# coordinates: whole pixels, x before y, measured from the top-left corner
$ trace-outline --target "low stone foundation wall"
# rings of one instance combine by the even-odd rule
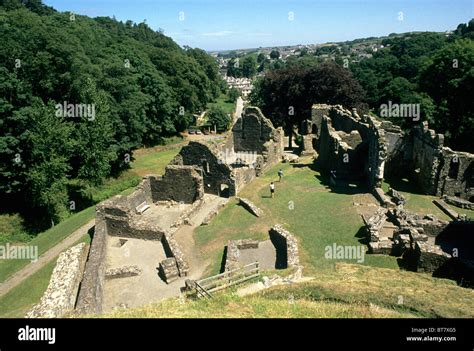
[[[179,277],[179,270],[177,266],[177,263],[175,258],[168,258],[160,262],[159,268],[159,272],[162,277],[163,280],[168,284],[169,284],[174,281],[176,281]]]
[[[373,194],[375,197],[383,207],[388,208],[392,208],[396,206],[394,202],[392,202],[390,198],[386,195],[382,188],[381,188],[375,187],[377,188],[374,188]]]
[[[271,228],[269,233],[271,239],[275,246],[277,250],[277,256],[279,251],[283,250],[286,254],[287,263],[287,267],[295,267],[299,266],[299,255],[297,241],[295,237],[291,233],[284,229],[281,225],[278,224]]]
[[[474,210],[474,203],[464,199],[452,196],[448,196],[444,195],[443,198],[444,201],[449,204],[455,206],[459,208],[465,209]]]
[[[102,312],[103,292],[105,279],[106,263],[107,237],[107,225],[105,221],[96,218],[95,230],[89,253],[88,259],[86,263],[83,279],[81,283],[76,306],[77,313],[82,314],[99,314]]]
[[[438,245],[431,245],[426,242],[417,241],[415,245],[415,253],[416,267],[418,272],[434,273],[434,272],[447,263],[451,256],[443,251]]]
[[[257,249],[259,246],[259,242],[255,240],[247,239],[240,240],[232,240],[228,242],[226,254],[225,271],[228,271],[236,269],[240,267],[239,260],[240,250],[251,249]]]
[[[450,208],[443,200],[436,199],[432,201],[434,202],[433,203],[439,208],[447,215],[452,219],[456,220],[459,216],[458,213]]]
[[[181,249],[179,245],[170,233],[166,232],[163,237],[162,241],[165,251],[169,255],[173,257],[176,261],[176,264],[178,268],[180,277],[184,277],[188,275],[190,268],[188,263],[185,258],[185,256]]]
[[[257,217],[259,217],[263,215],[263,211],[254,204],[249,200],[244,198],[240,198],[238,197],[236,198],[239,204],[240,205],[246,209],[251,213]]]
[[[59,318],[73,311],[75,306],[77,295],[82,277],[87,254],[87,244],[81,243],[60,254],[50,280],[49,285],[39,303],[32,308],[26,315],[27,318]]]
[[[140,275],[142,271],[138,266],[134,265],[129,265],[131,266],[125,266],[113,268],[108,269],[105,274],[105,277],[107,280],[112,279],[123,278],[135,276]]]

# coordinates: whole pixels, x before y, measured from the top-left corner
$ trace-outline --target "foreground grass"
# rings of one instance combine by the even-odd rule
[[[395,318],[412,317],[411,314],[392,311],[381,308],[374,308],[365,304],[355,303],[349,304],[327,301],[300,300],[291,304],[287,299],[273,300],[257,296],[240,297],[228,293],[219,295],[211,300],[189,300],[183,303],[176,299],[171,299],[142,308],[119,311],[104,315],[105,318]]]
[[[223,249],[229,239],[250,238],[260,240],[268,239],[268,231],[274,224],[281,223],[299,239],[300,253],[302,263],[309,272],[333,269],[336,260],[329,260],[325,258],[325,248],[329,245],[360,245],[362,221],[353,206],[352,195],[333,192],[322,184],[319,173],[308,166],[295,166],[288,164],[282,164],[275,167],[245,187],[239,196],[248,198],[264,211],[264,215],[257,219],[233,201],[207,226],[197,228],[194,234],[195,241],[204,256],[212,262],[207,273],[214,274],[218,272],[223,254]],[[364,264],[375,266],[391,268],[399,268],[394,257],[379,255],[365,255]],[[276,182],[276,197],[271,200],[268,188],[270,182],[277,180],[277,172],[280,167],[284,172],[284,178],[281,183]]]
[[[352,264],[338,263],[333,272],[321,272],[315,275],[315,279],[310,282],[300,284],[287,288],[275,288],[259,293],[262,297],[274,300],[287,299],[290,293],[295,300],[312,301],[334,301],[345,303],[371,304],[403,313],[409,313],[422,317],[442,317],[446,318],[459,317],[474,317],[474,290],[457,286],[453,281],[444,279],[434,278],[427,274],[404,271],[393,272],[393,270]]]
[[[210,300],[190,300],[170,299],[140,308],[114,311],[101,317],[126,318],[303,318],[350,318],[445,317],[474,317],[473,290],[458,287],[451,281],[433,278],[424,274],[400,271],[394,274],[394,270],[367,266],[342,263],[337,263],[333,272],[321,271],[309,282],[274,287],[252,295],[240,297],[233,292],[222,292]]]
[[[22,318],[40,299],[44,293],[49,283],[50,278],[58,257],[56,257],[37,272],[3,296],[0,299],[0,318]],[[90,243],[90,239],[89,235],[85,235],[76,243],[73,246],[81,242]]]

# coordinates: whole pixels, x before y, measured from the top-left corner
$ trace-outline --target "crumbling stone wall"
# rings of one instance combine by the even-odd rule
[[[163,246],[168,257],[172,257],[175,259],[179,272],[179,276],[183,277],[187,276],[190,270],[189,265],[181,248],[170,232],[166,232],[162,239]]]
[[[299,267],[299,255],[297,241],[295,237],[289,232],[280,225],[278,224],[270,229],[270,238],[274,244],[277,250],[277,261],[278,259],[278,254],[282,252],[286,253],[286,257],[287,267]]]
[[[424,122],[421,128],[419,127],[415,128],[413,135],[412,173],[412,177],[420,186],[423,192],[429,194],[435,194],[436,192],[438,179],[437,178],[437,170],[441,162],[440,153],[444,143],[444,136],[441,134],[437,134],[432,130],[428,128],[428,123]]]
[[[441,151],[441,162],[439,171],[437,175],[438,180],[437,181],[436,196],[448,195],[455,196],[474,202],[474,155],[466,152],[456,152],[444,146]]]
[[[317,161],[323,171],[331,173],[339,178],[351,180],[366,180],[371,189],[381,187],[382,180],[388,176],[397,176],[411,178],[418,183],[424,193],[438,196],[449,195],[469,200],[474,200],[474,154],[454,151],[444,146],[444,136],[428,128],[428,123],[424,122],[407,135],[397,126],[386,120],[381,121],[370,115],[359,116],[355,110],[349,111],[338,105],[317,105],[312,107],[312,120],[304,123],[302,132],[305,143],[303,150],[313,152],[307,144],[312,135],[318,156]]]
[[[438,134],[433,130],[428,128],[428,122],[424,122],[413,131],[412,165],[412,175],[425,193],[438,196],[447,195],[455,196],[472,201],[474,198],[474,155],[466,152],[456,152],[444,146],[444,138],[443,134]]]
[[[242,117],[237,120],[232,128],[233,138],[233,146],[235,152],[243,152],[254,153],[262,155],[263,171],[269,168],[280,161],[284,150],[284,133],[282,128],[275,128],[270,120],[265,117],[259,108],[255,107],[247,107],[243,112]]]
[[[85,269],[78,296],[76,307],[76,311],[81,314],[98,314],[102,313],[103,291],[105,281],[106,261],[107,237],[107,225],[105,220],[96,217],[95,230],[89,253],[88,259],[86,263]]]
[[[81,243],[60,254],[57,261],[51,276],[49,284],[39,303],[32,308],[26,315],[27,318],[59,318],[73,311],[76,303],[77,294],[82,277],[84,265],[87,255],[87,244]]]
[[[196,166],[202,171],[204,187],[204,192],[220,196],[222,191],[222,186],[227,187],[229,196],[235,196],[236,192],[236,185],[232,173],[232,167],[226,164],[218,158],[218,154],[219,150],[215,146],[209,145],[199,142],[190,142],[188,145],[183,147],[178,155],[174,158],[170,164],[175,165]]]
[[[151,188],[151,193],[153,202],[162,201],[173,201],[190,204],[202,198],[204,194],[204,182],[201,170],[195,166],[190,166],[168,165],[165,170],[165,174],[161,177],[155,176],[149,176],[147,180],[150,184]]]
[[[242,266],[239,262],[240,252],[241,250],[250,249],[257,249],[259,246],[259,242],[255,240],[249,239],[243,239],[239,240],[230,240],[227,245],[225,267],[225,272],[237,269]]]

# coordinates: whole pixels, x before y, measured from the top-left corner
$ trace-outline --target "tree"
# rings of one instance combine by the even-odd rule
[[[227,101],[230,102],[235,102],[241,94],[239,90],[237,88],[233,87],[230,89],[229,89]]]
[[[472,135],[474,135],[474,103],[472,97],[474,93],[474,41],[466,39],[459,39],[452,43],[447,44],[434,55],[432,62],[420,75],[420,81],[421,89],[429,94],[437,106],[434,118],[433,127],[444,132],[447,140],[451,146],[457,149],[474,152],[474,147],[472,141]]]
[[[251,78],[255,76],[257,72],[257,61],[255,55],[248,55],[243,59],[242,64],[242,74],[244,77]]]
[[[228,130],[229,127],[231,122],[231,118],[230,117],[221,107],[217,106],[213,106],[208,112],[207,115],[207,119],[209,124],[216,127],[217,130],[222,131]]]
[[[9,211],[23,210],[24,220],[31,223],[40,217],[49,226],[51,220],[56,222],[67,214],[66,204],[74,186],[84,187],[95,186],[111,175],[117,175],[129,166],[127,155],[137,148],[158,143],[165,137],[173,135],[186,128],[193,114],[202,111],[225,87],[214,59],[203,50],[189,48],[183,49],[170,38],[152,29],[144,23],[137,24],[131,21],[123,23],[108,17],[89,18],[82,16],[74,22],[70,22],[69,13],[60,13],[42,4],[40,0],[2,0],[0,4],[1,27],[0,64],[0,199]],[[80,117],[59,119],[54,117],[54,105],[64,103],[76,106],[86,104],[95,106],[95,117],[91,119]]]
[[[277,50],[272,50],[270,54],[270,58],[272,59],[276,59],[280,58],[280,52]]]
[[[255,87],[250,96],[251,102],[261,107],[263,113],[272,120],[275,125],[284,127],[288,135],[292,134],[295,126],[299,127],[303,120],[310,118],[311,114],[311,106],[315,103],[341,104],[349,108],[357,107],[361,109],[366,108],[363,103],[364,91],[349,71],[332,62],[328,62],[320,65],[310,67],[294,66],[279,70],[270,71],[261,79],[257,80]]]
[[[24,185],[28,190],[23,195],[29,206],[37,212],[37,219],[51,220],[52,224],[56,223],[65,215],[68,198],[67,189],[67,175],[71,167],[68,162],[72,144],[70,140],[71,126],[61,118],[56,117],[54,105],[45,106],[39,100],[35,100],[32,106],[19,110],[18,114],[29,116],[29,128],[21,137],[23,149],[20,153],[20,163],[24,164],[23,173],[25,178]]]
[[[263,53],[259,53],[257,57],[257,63],[261,64],[266,58],[265,54]]]
[[[233,58],[228,61],[227,70],[227,76],[236,77],[236,78],[241,77],[242,77],[242,73],[241,64],[239,58]]]

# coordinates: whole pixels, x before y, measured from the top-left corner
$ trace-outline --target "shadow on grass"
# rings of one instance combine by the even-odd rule
[[[359,242],[360,243],[364,245],[368,245],[369,241],[368,237],[367,236],[367,229],[363,226],[361,226],[355,235],[356,239],[357,237]]]
[[[406,192],[408,193],[421,195],[425,195],[421,190],[420,192],[420,187],[418,186],[414,180],[412,180],[405,178],[399,178],[391,177],[384,179],[385,184],[386,183],[392,188],[398,191]]]
[[[329,174],[323,170],[317,162],[305,164],[291,164],[295,168],[307,168],[317,173],[313,176],[324,186],[330,189],[333,193],[350,195],[357,194],[366,193],[370,192],[369,188],[366,183],[363,179],[355,180],[342,179],[338,179],[335,183],[331,181]]]

